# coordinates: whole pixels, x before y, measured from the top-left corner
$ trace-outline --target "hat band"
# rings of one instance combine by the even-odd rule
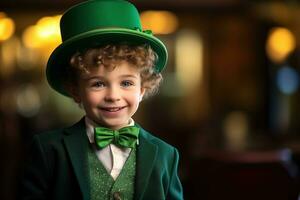
[[[138,27],[134,27],[133,30],[134,30],[145,33],[150,35],[154,35],[153,34],[152,30],[142,30],[142,29]]]
[[[152,30],[142,30],[140,27],[128,28],[112,27],[114,26],[110,27],[106,27],[104,28],[100,27],[89,30],[88,32],[92,32],[102,30],[104,31],[114,29],[123,30],[127,30],[136,31],[142,33],[144,33],[148,35],[153,36],[153,34]],[[64,39],[63,42],[70,40],[71,38],[75,38],[82,35],[83,34],[87,33],[86,32],[82,32],[72,36],[68,36],[70,37]],[[62,39],[64,38],[63,36]]]

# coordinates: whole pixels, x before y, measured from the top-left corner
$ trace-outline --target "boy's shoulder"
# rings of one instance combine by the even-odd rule
[[[153,144],[159,147],[159,148],[163,148],[164,150],[168,150],[173,152],[175,147],[173,147],[173,146],[169,144],[165,141],[158,137],[157,137],[148,131],[138,125],[139,126],[141,131],[140,132],[141,136],[140,137]]]
[[[35,134],[32,139],[33,143],[34,141],[38,141],[40,143],[44,144],[49,143],[47,144],[54,143],[55,143],[59,141],[63,138],[64,128],[58,128],[60,129],[56,129],[40,132]]]
[[[69,135],[69,134],[81,132],[86,130],[85,129],[84,118],[81,119],[81,120],[70,126],[66,126],[62,128],[60,128],[44,131],[36,134],[35,137],[42,141],[60,141],[65,135]]]

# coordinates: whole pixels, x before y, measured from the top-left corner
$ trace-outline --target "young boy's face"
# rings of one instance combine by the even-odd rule
[[[118,129],[128,125],[130,119],[137,110],[140,102],[144,94],[145,89],[141,87],[141,81],[140,72],[125,61],[123,61],[118,63],[116,68],[112,70],[102,66],[98,67],[89,67],[89,74],[81,74],[79,80],[79,86],[74,97],[75,101],[82,104],[87,116],[99,125],[113,129]]]

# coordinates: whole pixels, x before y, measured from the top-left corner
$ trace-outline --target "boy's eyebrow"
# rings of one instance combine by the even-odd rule
[[[101,76],[86,76],[81,78],[85,79],[83,80],[87,80],[98,79],[102,79],[105,77]]]
[[[119,77],[124,78],[139,78],[135,75],[130,74],[126,75],[122,75]]]
[[[96,76],[84,76],[81,78],[85,81],[90,81],[95,79],[98,80],[102,80],[106,78],[104,76],[100,76],[94,75]]]
[[[88,76],[82,78],[85,80],[100,79],[105,79],[105,76],[101,76],[97,75],[98,76]],[[133,78],[137,79],[138,78],[137,75],[128,74],[124,74],[126,75],[122,75],[118,77],[123,78]]]

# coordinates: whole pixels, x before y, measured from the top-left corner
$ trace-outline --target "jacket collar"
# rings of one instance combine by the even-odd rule
[[[136,125],[140,128],[139,139],[139,144],[137,148],[137,161],[136,170],[137,168],[136,176],[136,180],[135,187],[136,185],[135,195],[135,199],[143,199],[144,193],[146,188],[148,187],[150,175],[151,175],[156,159],[158,148],[155,144],[153,144],[149,138],[149,133],[148,133],[138,125]]]
[[[86,127],[85,122],[83,117],[79,122],[70,127],[65,129],[64,143],[65,143],[68,154],[69,154],[74,171],[84,198],[86,200],[90,199],[90,193],[89,176],[87,156],[88,144],[89,146],[88,138],[86,134]],[[142,199],[144,195],[145,190],[148,186],[149,180],[156,158],[158,150],[156,145],[152,143],[147,132],[138,125],[137,125],[140,129],[139,140],[139,144],[137,148],[137,165],[136,180],[135,199]]]
[[[88,165],[87,154],[89,146],[88,138],[86,134],[86,128],[84,120],[84,118],[82,118],[79,122],[74,125],[70,127],[65,129],[64,144],[65,142],[66,148],[68,153],[77,179],[81,190],[83,195],[83,199],[86,200],[90,199],[90,193],[89,176]]]

